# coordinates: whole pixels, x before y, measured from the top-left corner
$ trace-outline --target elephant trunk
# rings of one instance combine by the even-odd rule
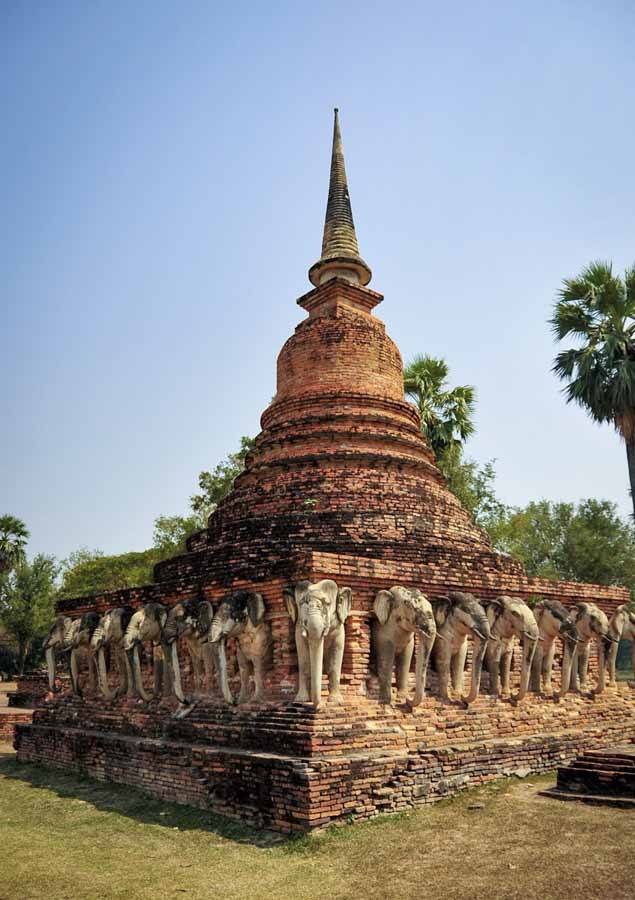
[[[319,706],[321,699],[323,661],[324,639],[322,637],[318,639],[309,641],[309,652],[310,662],[311,684],[310,697],[314,706]]]
[[[79,683],[78,652],[77,648],[74,647],[71,651],[70,660],[70,664],[71,682],[73,694],[79,697],[83,695]]]
[[[229,687],[227,672],[226,645],[225,638],[221,638],[215,642],[211,643],[213,650],[215,663],[222,693],[225,700],[228,704],[234,704],[234,698]]]
[[[608,658],[609,680],[613,684],[616,680],[616,664],[618,649],[618,641],[613,641],[610,648]]]
[[[146,691],[143,684],[140,660],[139,651],[139,646],[136,642],[133,647],[126,651],[131,666],[132,682],[134,693],[141,697],[144,701],[148,702],[154,699],[154,695]]]
[[[416,656],[415,673],[416,677],[414,698],[412,706],[417,706],[421,703],[425,694],[427,669],[432,648],[435,638],[420,632],[416,647]]]
[[[109,689],[108,680],[105,658],[105,651],[103,646],[99,646],[97,661],[98,663],[98,673],[100,689],[105,699],[109,701],[114,699],[116,692]]]
[[[487,644],[487,640],[475,639],[475,644],[473,656],[471,677],[470,692],[466,699],[468,704],[474,702],[478,696],[479,692],[483,661]]]
[[[605,679],[605,666],[606,662],[605,655],[605,640],[603,636],[599,636],[597,641],[598,653],[598,681],[595,694],[599,695],[604,691],[606,682]]]
[[[170,659],[170,664],[174,693],[179,702],[186,705],[188,702],[184,695],[181,680],[181,674],[176,641],[173,641],[169,649],[165,649],[166,661]]]
[[[520,685],[516,700],[522,700],[525,696],[529,687],[529,684],[532,671],[532,665],[538,642],[538,640],[526,634],[523,636],[522,643],[523,652],[522,657],[522,663]]]
[[[55,659],[54,647],[48,646],[46,650],[46,657],[48,676],[49,687],[52,692],[56,692],[55,679],[56,672]]]
[[[576,661],[577,653],[577,644],[573,644],[570,639],[565,638],[564,643],[564,653],[562,667],[560,695],[564,695],[569,691],[571,680],[572,670]]]

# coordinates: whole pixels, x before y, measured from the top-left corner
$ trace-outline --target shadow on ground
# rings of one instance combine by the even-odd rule
[[[265,848],[296,842],[299,837],[287,837],[271,832],[259,830],[206,811],[157,800],[133,788],[102,782],[77,774],[68,774],[56,769],[29,763],[19,763],[10,745],[0,745],[0,777],[21,781],[35,790],[52,791],[59,797],[83,801],[101,810],[117,813],[141,823],[159,825],[171,830],[208,832],[235,842]]]

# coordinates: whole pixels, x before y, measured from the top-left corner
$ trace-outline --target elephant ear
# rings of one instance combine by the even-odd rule
[[[382,625],[386,624],[390,615],[391,611],[393,596],[388,590],[381,590],[377,592],[374,601],[373,609],[377,618]]]
[[[247,604],[249,617],[253,626],[257,626],[263,620],[265,612],[265,606],[263,598],[261,594],[256,592],[250,592],[248,598]]]
[[[298,612],[298,604],[297,597],[305,593],[308,587],[309,583],[308,581],[303,581],[294,586],[292,585],[283,588],[283,596],[289,617],[290,617],[293,623],[297,622]]]
[[[337,616],[341,623],[343,624],[350,613],[352,606],[352,589],[349,587],[344,587],[339,589],[337,594],[336,609]]]
[[[437,628],[441,628],[445,623],[451,610],[452,602],[449,597],[441,597],[432,599],[432,606],[437,627]]]

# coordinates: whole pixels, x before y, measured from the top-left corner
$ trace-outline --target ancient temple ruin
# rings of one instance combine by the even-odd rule
[[[20,760],[38,760],[139,787],[166,799],[202,806],[265,827],[295,831],[429,802],[467,785],[519,769],[544,770],[573,757],[579,750],[634,734],[635,699],[627,687],[613,687],[594,699],[566,695],[558,704],[533,695],[519,707],[483,696],[468,710],[440,703],[434,691],[415,709],[379,705],[372,670],[370,630],[376,592],[398,584],[417,588],[432,599],[455,589],[480,597],[556,598],[566,604],[590,600],[609,612],[629,599],[626,589],[528,578],[519,562],[497,552],[448,488],[421,433],[417,408],[404,400],[402,358],[375,311],[384,298],[368,287],[372,271],[360,256],[349,197],[340,129],[336,110],[328,200],[321,257],[308,271],[313,288],[297,301],[305,315],[278,355],[276,396],[261,417],[261,433],[232,491],[211,516],[207,528],[188,539],[188,552],[157,565],[152,585],[59,602],[59,612],[68,616],[157,602],[168,607],[189,598],[204,598],[216,606],[228,594],[244,588],[262,595],[272,638],[273,663],[265,675],[265,701],[231,706],[217,692],[201,700],[186,718],[175,717],[173,704],[68,697],[51,699],[36,712],[32,726],[19,726],[16,743]],[[296,703],[298,664],[293,624],[284,597],[291,584],[329,579],[351,589],[341,676],[344,704],[336,706]]]

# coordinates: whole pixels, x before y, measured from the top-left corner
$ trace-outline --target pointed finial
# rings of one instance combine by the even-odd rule
[[[368,284],[371,278],[371,270],[360,256],[353,219],[348,189],[339,119],[339,109],[335,108],[332,152],[328,200],[324,228],[321,259],[309,269],[309,278],[312,284],[318,286],[335,277],[341,277],[353,283],[364,286]]]

